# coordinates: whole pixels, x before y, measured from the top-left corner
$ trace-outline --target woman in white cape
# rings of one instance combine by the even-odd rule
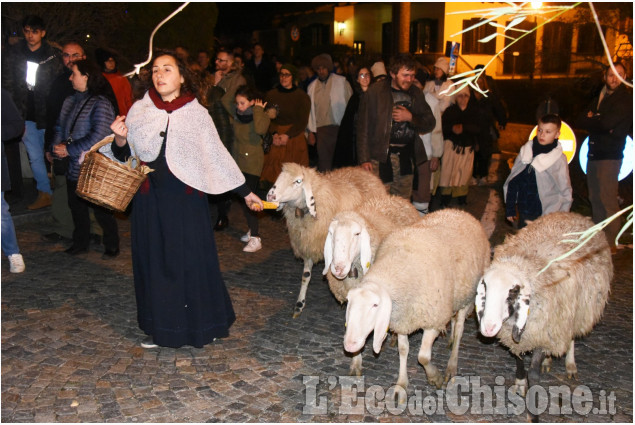
[[[200,347],[229,334],[229,328],[235,320],[232,304],[221,274],[206,193],[218,194],[230,191],[240,194],[251,209],[257,211],[262,209],[262,201],[246,187],[242,173],[221,142],[211,118],[195,97],[197,91],[189,70],[171,51],[156,54],[152,67],[152,86],[141,100],[137,101],[126,116],[118,116],[110,127],[116,136],[111,148],[116,159],[124,160],[132,154],[153,169],[133,200],[131,218],[133,268],[139,327],[148,335],[141,345],[145,348],[163,346],[176,348],[185,345]]]

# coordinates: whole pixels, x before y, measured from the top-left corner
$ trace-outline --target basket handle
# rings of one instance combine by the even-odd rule
[[[110,134],[112,135],[107,136],[103,139],[95,144],[89,149],[88,153],[92,153],[96,151],[102,147],[108,144],[113,142],[114,138],[114,134]]]

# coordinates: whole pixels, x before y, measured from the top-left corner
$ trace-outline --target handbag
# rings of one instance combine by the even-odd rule
[[[262,140],[262,144],[264,153],[267,154],[270,150],[273,143],[273,134],[269,132],[268,132],[261,136]]]
[[[67,173],[70,162],[70,158],[71,157],[67,156],[63,158],[54,158],[53,161],[52,170],[54,175],[61,176],[65,175]],[[69,145],[73,142],[72,135],[74,128],[79,116],[88,102],[93,96],[91,95],[82,105],[80,109],[74,119],[71,126],[69,133],[69,137],[65,140],[60,143],[61,144]]]

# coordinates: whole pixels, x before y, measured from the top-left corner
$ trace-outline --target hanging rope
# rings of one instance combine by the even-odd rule
[[[174,16],[184,9],[190,2],[186,2],[182,5],[157,25],[151,34],[149,42],[149,52],[148,57],[146,61],[142,63],[134,65],[134,70],[124,75],[124,77],[127,77],[139,74],[140,69],[151,61],[152,57],[153,49],[153,38],[159,28],[167,22]]]

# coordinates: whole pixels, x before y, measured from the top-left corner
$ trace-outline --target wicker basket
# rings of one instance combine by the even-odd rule
[[[84,161],[81,166],[76,194],[81,197],[95,204],[120,212],[125,210],[142,183],[148,177],[143,172],[112,160],[96,150],[115,140],[112,134],[96,144],[86,153]]]

